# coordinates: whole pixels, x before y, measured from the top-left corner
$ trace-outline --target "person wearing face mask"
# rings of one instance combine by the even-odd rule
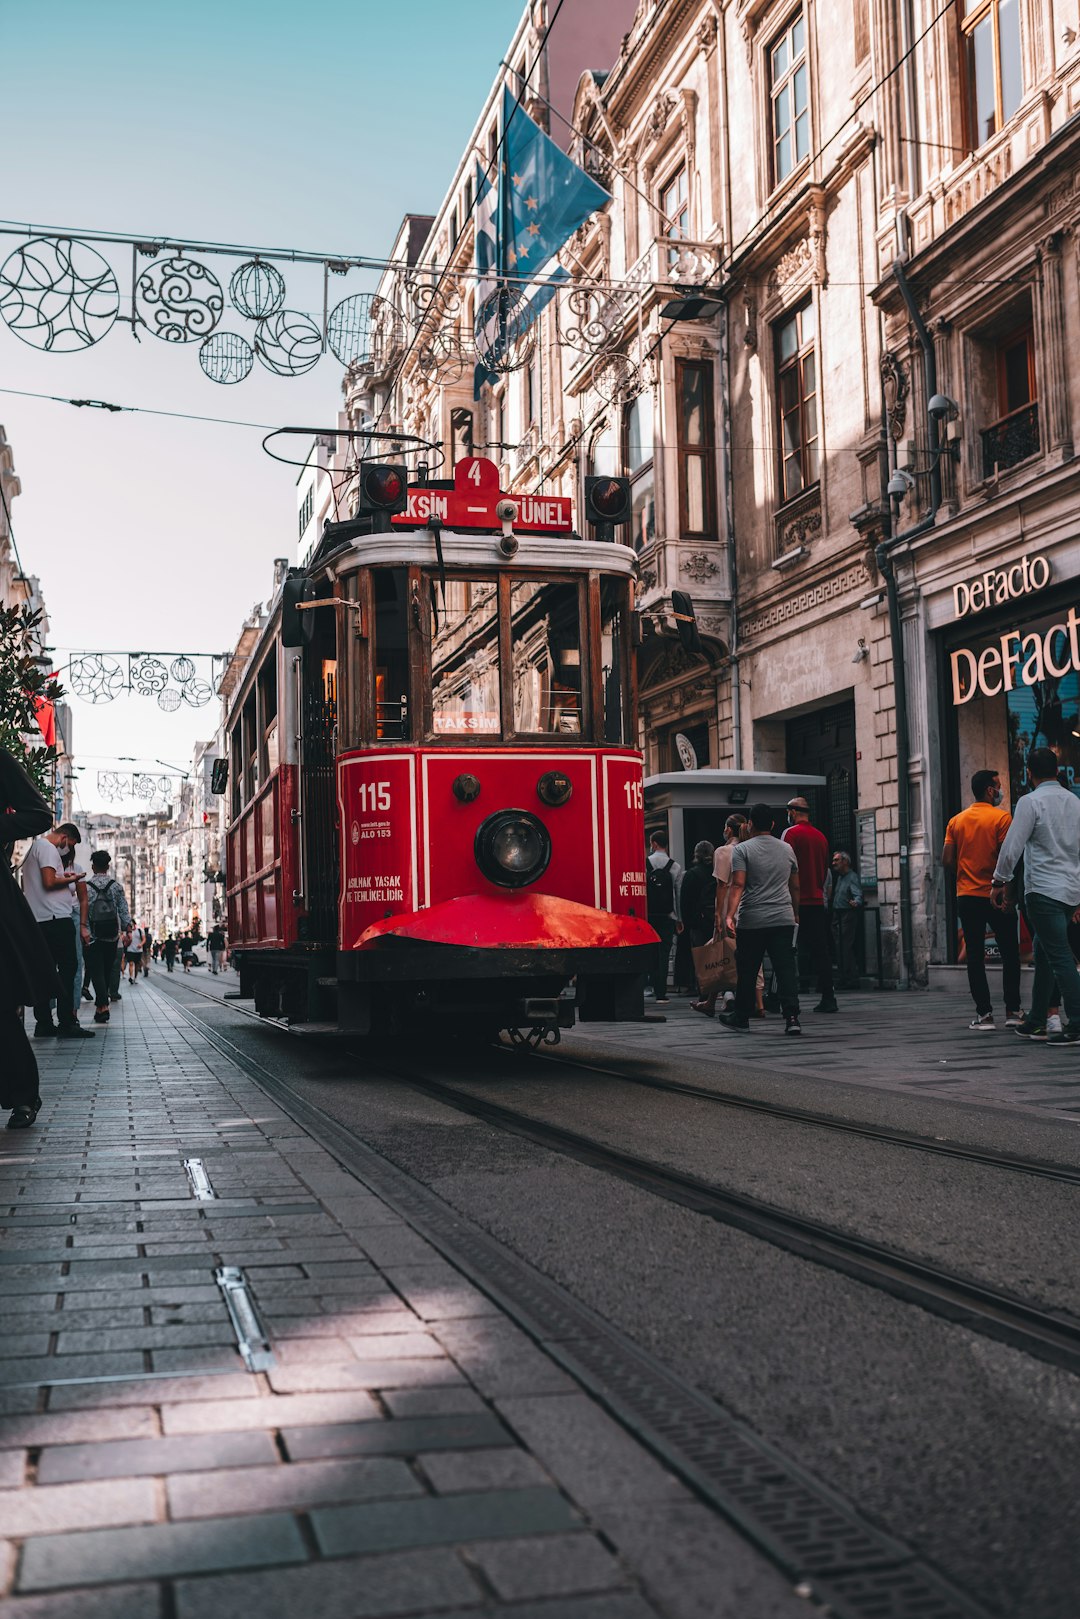
[[[963,933],[969,987],[975,1006],[975,1016],[968,1027],[976,1032],[990,1032],[995,1026],[985,963],[986,930],[989,925],[997,942],[1002,965],[1002,987],[1008,1028],[1021,1024],[1020,959],[1015,907],[999,908],[991,904],[992,882],[1000,851],[1011,826],[1011,815],[1002,807],[1003,795],[999,772],[988,768],[976,771],[971,779],[973,802],[948,822],[941,860],[944,868],[955,873],[958,918]]]

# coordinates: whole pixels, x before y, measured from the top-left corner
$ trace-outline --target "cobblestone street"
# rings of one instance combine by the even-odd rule
[[[4,1389],[0,1397],[1,1618],[194,1619],[195,1614],[332,1616],[511,1612],[525,1619],[642,1619],[649,1614],[742,1614],[751,1589],[755,1615],[803,1612],[783,1581],[643,1450],[423,1238],[321,1149],[146,982],[127,990],[107,1032],[93,1042],[38,1044],[44,1105],[35,1131],[1,1137]],[[215,1271],[241,1266],[270,1344],[247,1370]],[[642,1580],[628,1523],[662,1510],[674,1540],[695,1550],[689,1579],[673,1557]]]

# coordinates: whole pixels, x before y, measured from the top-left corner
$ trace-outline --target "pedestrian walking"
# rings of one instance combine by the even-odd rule
[[[646,864],[647,920],[659,936],[656,964],[652,977],[652,987],[656,1004],[668,1004],[668,974],[672,943],[682,924],[677,921],[676,900],[682,869],[669,854],[667,832],[657,831],[650,836],[650,851]]]
[[[732,849],[740,840],[746,817],[735,811],[726,820],[724,830],[724,842],[714,848],[713,865],[714,891],[713,938],[722,941],[724,937],[724,928],[721,921],[721,912],[723,893],[730,881]],[[693,1003],[692,1009],[710,1017],[714,1015],[720,989],[714,989]]]
[[[190,973],[194,958],[194,944],[191,936],[187,932],[180,938],[179,947],[183,969],[184,973]]]
[[[125,935],[125,967],[132,985],[136,984],[142,967],[144,930],[138,925],[136,921],[132,920]]]
[[[224,931],[219,925],[214,925],[208,935],[207,944],[210,957],[212,975],[217,975],[222,970],[225,945],[226,941]]]
[[[120,945],[121,933],[132,925],[123,886],[110,873],[111,858],[108,851],[94,851],[91,857],[92,874],[87,885],[89,930],[91,938],[85,952],[87,968],[93,981],[95,1004],[94,1022],[98,1024],[108,1023],[110,1015],[110,986],[113,967]]]
[[[834,989],[828,919],[823,890],[829,867],[829,844],[824,834],[811,824],[808,800],[800,796],[788,801],[787,810],[789,824],[782,837],[795,853],[799,870],[799,893],[797,949],[799,978],[805,981],[816,977],[819,1000],[813,1009],[817,1013],[836,1013],[838,1009]]]
[[[843,989],[857,988],[858,983],[858,970],[855,951],[855,940],[864,902],[861,884],[853,869],[850,854],[839,849],[833,856],[824,887],[825,902],[837,948],[838,986]]]
[[[170,933],[166,938],[162,948],[162,953],[164,957],[168,973],[173,973],[177,951],[177,941]]]
[[[73,1010],[77,1018],[80,1007],[81,988],[84,982],[84,951],[83,940],[87,933],[87,891],[85,879],[80,879],[73,884],[71,896],[71,913],[74,933],[76,956],[75,974],[72,983],[72,994]],[[65,871],[70,873],[74,866],[74,849],[67,848],[61,858]]]
[[[971,779],[972,803],[948,822],[941,857],[943,867],[955,875],[957,912],[963,936],[969,989],[975,1006],[975,1015],[968,1027],[975,1032],[994,1031],[993,1004],[986,973],[985,950],[987,927],[991,929],[1000,953],[1006,1026],[1017,1027],[1022,1022],[1019,943],[1015,908],[992,905],[992,878],[1013,819],[1003,805],[1000,772],[986,768],[976,771]]]
[[[1027,770],[1031,790],[1016,802],[1011,825],[1000,848],[992,878],[991,899],[997,911],[1006,911],[1010,903],[1008,885],[1022,855],[1024,863],[1026,913],[1034,935],[1034,977],[1030,1010],[1015,1028],[1018,1036],[1045,1040],[1056,1049],[1080,1041],[1080,974],[1068,940],[1069,922],[1080,922],[1080,799],[1058,782],[1058,759],[1049,747],[1034,748],[1028,757]],[[1068,1020],[1059,1033],[1046,1034],[1046,1021],[1050,996],[1055,976]]]
[[[31,1127],[41,1106],[37,1061],[25,1028],[22,1008],[27,1004],[48,1004],[58,983],[56,967],[31,909],[12,872],[10,858],[14,841],[46,832],[53,822],[49,807],[19,762],[8,750],[0,746],[0,1047],[4,1051],[0,1069],[0,1108],[11,1111],[6,1128],[19,1129]]]
[[[737,981],[733,1011],[720,1014],[717,1021],[730,1030],[747,1030],[755,1002],[755,987],[765,954],[769,955],[777,982],[787,1035],[802,1035],[794,938],[800,903],[800,881],[797,854],[790,844],[772,836],[773,809],[759,802],[750,811],[751,835],[732,850],[731,878],[722,900],[721,921],[724,929],[736,908],[740,918],[736,936]]]
[[[73,1006],[73,990],[76,968],[75,930],[72,924],[72,888],[86,874],[77,864],[65,873],[61,856],[67,848],[74,849],[81,840],[79,830],[71,823],[62,823],[53,830],[35,838],[20,868],[24,894],[55,966],[60,984],[47,997],[34,1002],[35,1037],[92,1038],[94,1031],[80,1028]],[[51,1001],[56,998],[57,1022],[52,1021]]]
[[[141,970],[144,977],[149,977],[151,953],[153,942],[153,935],[149,929],[144,929],[141,963]]]
[[[713,873],[714,845],[707,840],[701,840],[694,846],[693,859],[683,877],[678,896],[679,915],[683,926],[683,937],[687,939],[691,951],[707,945],[713,936],[715,925],[715,909],[716,883]],[[702,992],[695,975],[695,989],[699,997]]]

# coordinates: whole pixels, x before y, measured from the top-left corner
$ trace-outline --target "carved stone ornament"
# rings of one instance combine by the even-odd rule
[[[1047,193],[1045,200],[1045,208],[1048,218],[1067,208],[1075,197],[1074,179],[1070,177],[1061,182]]]
[[[746,291],[743,295],[745,326],[743,337],[744,346],[752,350],[756,350],[758,342],[758,307],[756,294],[751,291]]]
[[[676,105],[675,97],[661,91],[657,96],[646,127],[647,134],[651,140],[656,141],[662,136]]]
[[[784,293],[792,284],[809,277],[814,269],[815,256],[809,238],[804,238],[798,242],[782,256],[769,274],[767,286],[770,297],[775,297]]]
[[[899,441],[903,438],[906,419],[907,400],[910,390],[910,379],[898,356],[887,350],[881,357],[880,369],[890,434],[894,441]]]
[[[696,551],[683,556],[680,565],[680,572],[696,583],[703,584],[720,573],[719,565],[710,558],[706,551]]]
[[[707,13],[700,23],[698,30],[699,47],[704,55],[708,56],[716,46],[717,34],[717,18],[711,13]]]

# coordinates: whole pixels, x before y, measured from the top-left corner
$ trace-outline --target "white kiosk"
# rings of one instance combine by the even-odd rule
[[[826,786],[825,776],[705,768],[685,771],[668,772],[645,778],[644,789],[646,836],[661,828],[668,832],[670,854],[685,870],[691,860],[695,844],[704,838],[716,845],[722,844],[724,823],[733,809],[747,813],[751,804],[764,802],[778,810],[776,830],[781,832],[786,822],[782,811],[790,799],[813,789],[823,790]]]

